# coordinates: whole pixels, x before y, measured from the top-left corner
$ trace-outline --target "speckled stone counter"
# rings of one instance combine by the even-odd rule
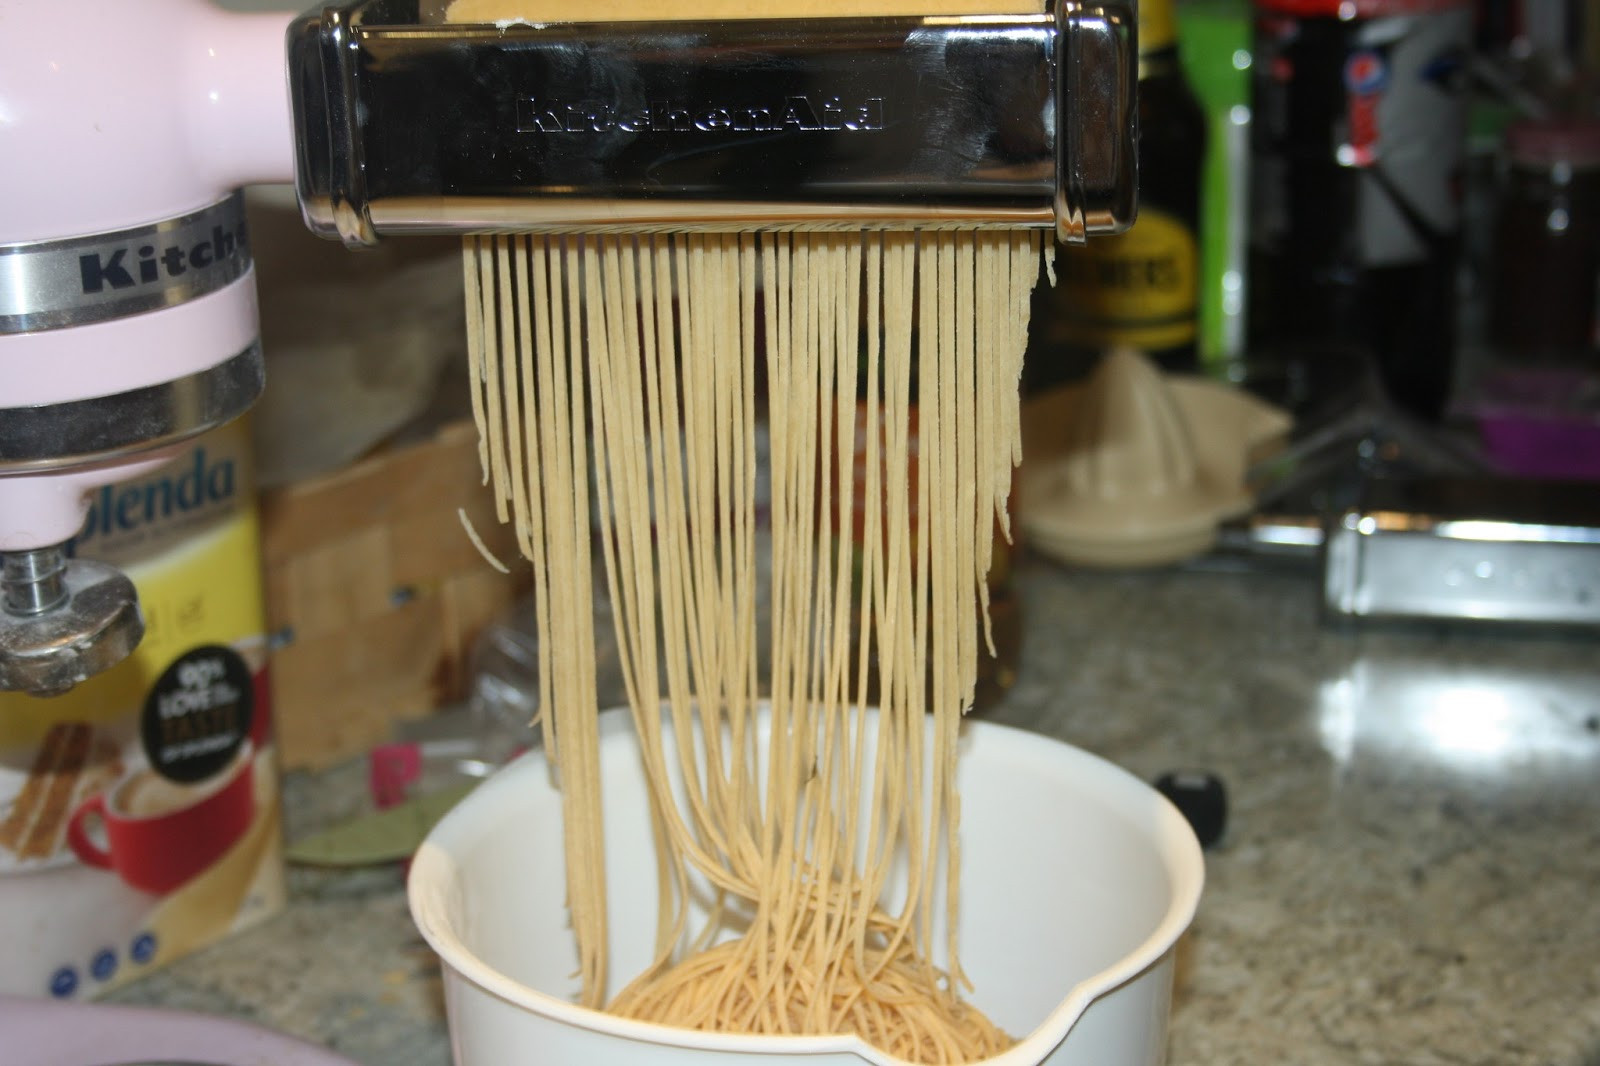
[[[1199,917],[1180,948],[1170,1051],[1171,1064],[1458,1064],[1550,1066],[1600,1065],[1600,642],[1593,637],[1402,629],[1333,630],[1318,622],[1310,573],[1176,572],[1117,576],[1073,574],[1037,563],[1021,571],[1028,630],[1019,682],[989,718],[1057,736],[1112,759],[1148,779],[1172,768],[1207,768],[1226,781],[1232,806],[1226,835],[1208,855],[1208,882]],[[117,993],[118,1001],[198,1008],[251,1019],[321,1042],[369,1066],[447,1066],[449,1055],[435,962],[409,923],[398,869],[339,872],[295,869],[288,913]],[[288,832],[303,833],[334,821],[362,804],[362,767],[288,781]]]

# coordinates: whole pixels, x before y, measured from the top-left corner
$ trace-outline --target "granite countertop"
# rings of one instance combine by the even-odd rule
[[[1600,1063],[1600,642],[1589,636],[1404,628],[1331,629],[1318,621],[1310,574],[1192,570],[1130,575],[1082,574],[1034,563],[1020,571],[1027,630],[1019,681],[988,717],[1069,740],[1150,779],[1171,768],[1206,768],[1225,780],[1231,801],[1228,831],[1207,857],[1208,882],[1197,920],[1180,947],[1169,1060],[1174,1066],[1247,1063],[1583,1066]],[[347,872],[295,868],[288,912],[113,994],[116,1001],[201,1009],[249,1019],[321,1042],[367,1066],[448,1066],[449,1056],[436,962],[410,924],[398,867]],[[334,822],[364,804],[365,768],[351,765],[322,775],[290,775],[285,820],[291,837]]]

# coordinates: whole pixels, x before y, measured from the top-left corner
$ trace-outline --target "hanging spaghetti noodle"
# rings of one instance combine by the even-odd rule
[[[981,611],[996,513],[1002,517],[1018,447],[1017,380],[1038,244],[1027,234],[965,232],[472,238],[465,251],[474,401],[489,476],[533,566],[540,633],[540,707],[563,792],[569,898],[587,1005],[678,1026],[754,1033],[852,1033],[913,1062],[967,1062],[1000,1051],[1009,1039],[966,1003],[954,938],[959,810],[953,775],[959,717],[974,695]],[[593,657],[590,514],[592,510],[657,828],[662,905],[655,962],[606,1003],[605,918]],[[763,351],[771,400],[770,672],[757,676],[756,358]],[[704,928],[688,928],[690,877],[705,878],[722,899]],[[865,454],[865,494],[854,500],[852,460]],[[866,713],[868,673],[877,677],[877,717]],[[757,727],[761,697],[770,701],[770,729]],[[951,945],[943,961],[931,956],[941,932]],[[681,802],[668,785],[674,769],[684,783]],[[858,504],[865,536],[849,536]]]

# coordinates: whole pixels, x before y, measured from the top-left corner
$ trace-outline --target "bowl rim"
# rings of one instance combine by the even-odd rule
[[[457,867],[445,840],[466,834],[489,793],[514,786],[519,776],[540,771],[544,763],[541,749],[520,755],[476,788],[435,825],[413,857],[406,885],[411,915],[422,936],[439,957],[449,980],[451,973],[503,1001],[567,1025],[638,1042],[710,1051],[800,1055],[849,1052],[876,1066],[912,1066],[907,1060],[888,1054],[854,1034],[776,1036],[697,1031],[616,1016],[525,986],[487,964],[462,941],[447,918],[449,891]],[[1165,796],[1130,772],[1100,756],[1053,737],[1009,725],[970,718],[962,721],[963,732],[984,736],[986,744],[1033,758],[1052,758],[1072,765],[1073,774],[1096,777],[1095,785],[1155,808],[1151,841],[1172,879],[1172,896],[1166,911],[1141,943],[1108,967],[1079,981],[1036,1027],[1005,1051],[968,1066],[1031,1066],[1042,1061],[1064,1038],[1091,1003],[1153,969],[1173,949],[1196,915],[1205,879],[1203,852],[1187,820]],[[630,715],[625,708],[601,711],[600,738],[633,728]]]

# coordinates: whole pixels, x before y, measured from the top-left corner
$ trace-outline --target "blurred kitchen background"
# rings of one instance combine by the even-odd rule
[[[1141,218],[1125,237],[1060,252],[1038,296],[1024,380],[1029,442],[1015,500],[1020,536],[993,576],[1001,647],[977,712],[1089,747],[1148,777],[1187,767],[1209,783],[1185,798],[1209,828],[1211,877],[1175,990],[1172,1062],[1600,1063],[1600,589],[1600,5],[1582,0],[1142,0]],[[250,202],[270,384],[254,416],[276,729],[284,764],[291,893],[285,916],[121,989],[122,1002],[195,1007],[299,1032],[366,1063],[444,1065],[448,1054],[432,959],[405,918],[401,861],[432,814],[421,807],[397,830],[379,811],[452,795],[535,738],[529,587],[481,482],[465,378],[459,251],[454,241],[394,241],[359,255],[307,235],[288,189],[252,189]],[[511,574],[493,568],[463,530],[469,523]]]
[[[1600,476],[1600,79],[1600,9],[1576,0],[1147,0],[1141,6],[1141,217],[1127,235],[1057,252],[1054,285],[1040,282],[1023,382],[1031,429],[1013,507],[1020,514],[1018,556],[1098,569],[1291,567],[1306,580],[1309,610],[1343,620],[1397,618],[1581,627],[1600,622],[1600,517],[1591,487]],[[452,240],[394,241],[359,255],[305,234],[287,188],[250,193],[272,386],[254,416],[281,737],[290,765],[355,754],[388,737],[393,718],[413,718],[466,697],[479,633],[527,591],[523,578],[495,573],[466,538],[458,509],[502,560],[515,555],[480,487],[465,379],[457,252]],[[1011,653],[1024,622],[1009,615],[1010,572],[993,575]],[[314,721],[296,721],[294,707],[315,702]]]

